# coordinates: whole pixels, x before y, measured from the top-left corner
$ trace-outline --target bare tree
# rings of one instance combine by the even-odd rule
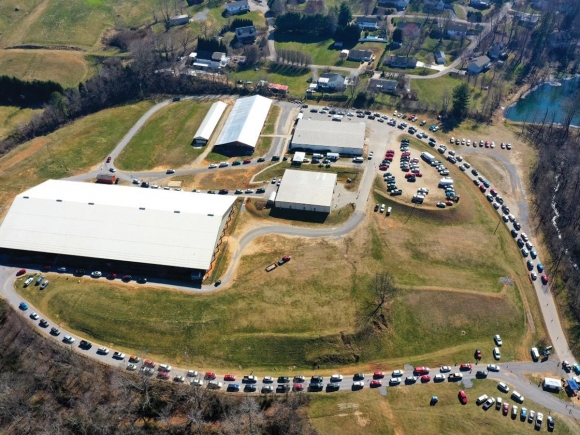
[[[358,319],[359,325],[362,329],[369,327],[376,327],[387,326],[387,320],[389,307],[396,296],[399,290],[396,284],[395,279],[390,273],[384,274],[376,274],[374,279],[370,285],[370,294],[368,299],[363,305]]]
[[[447,114],[448,108],[451,101],[451,93],[449,92],[444,92],[442,96],[442,112],[443,114]]]
[[[182,56],[185,56],[187,51],[187,47],[193,42],[195,38],[193,34],[190,29],[186,27],[183,31],[180,32],[179,37],[179,42],[182,48]]]
[[[255,45],[248,45],[244,47],[245,65],[248,66],[253,66],[259,61],[260,57],[260,52],[259,48]]]

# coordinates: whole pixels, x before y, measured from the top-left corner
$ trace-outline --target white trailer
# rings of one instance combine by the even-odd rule
[[[431,163],[435,161],[435,157],[429,153],[427,152],[423,152],[421,155],[421,156],[426,162]]]
[[[446,178],[442,178],[439,183],[439,187],[447,187],[453,185],[453,180],[452,178],[444,177]]]

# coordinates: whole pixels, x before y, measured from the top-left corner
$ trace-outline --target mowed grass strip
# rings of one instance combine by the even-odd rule
[[[357,188],[363,173],[363,170],[356,167],[339,166],[333,165],[327,168],[326,165],[320,166],[316,164],[305,163],[298,167],[293,165],[288,161],[286,161],[272,166],[257,175],[255,181],[263,180],[268,181],[275,177],[279,178],[283,176],[284,172],[288,169],[316,172],[327,172],[337,174],[337,181],[340,182],[345,183],[347,189],[352,190]],[[346,184],[349,177],[353,182]],[[291,159],[292,155],[288,155],[289,159]]]
[[[121,169],[134,171],[151,169],[159,167],[168,168],[176,168],[190,163],[206,148],[195,148],[191,145],[194,135],[201,124],[213,102],[202,102],[195,100],[185,100],[168,105],[155,114],[149,119],[141,130],[137,133],[115,161],[116,165]]]
[[[0,106],[0,140],[6,137],[15,131],[15,129],[22,125],[26,125],[36,113],[39,113],[43,110],[39,109],[22,108],[11,106]]]
[[[149,101],[108,109],[80,119],[46,136],[36,138],[21,145],[0,159],[0,204],[5,214],[14,196],[19,193],[48,179],[59,179],[86,172],[90,168],[105,160],[108,154],[122,138],[131,127],[153,104]]]
[[[514,403],[508,395],[497,390],[497,382],[490,380],[475,380],[472,388],[465,388],[462,384],[446,382],[442,383],[388,388],[387,396],[381,396],[378,391],[367,390],[351,393],[318,394],[313,396],[308,411],[311,421],[321,435],[334,435],[338,425],[342,435],[381,435],[402,434],[409,435],[429,433],[451,435],[476,434],[537,434],[533,424],[520,421],[519,414],[522,406],[544,414],[542,432],[546,431],[546,419],[550,414],[549,410],[533,402],[533,397],[526,397],[524,405],[518,405],[518,418],[511,419],[511,407]],[[476,398],[484,394],[494,398],[501,397],[510,404],[510,415],[504,416],[494,406],[486,411],[475,404]],[[560,434],[576,434],[578,429],[572,428],[573,422],[560,415],[556,415],[556,432]],[[458,391],[463,389],[468,397],[468,403],[462,406],[457,397]],[[430,399],[435,395],[439,400],[435,406],[430,406]]]
[[[262,134],[270,135],[275,133],[275,127],[281,112],[281,106],[272,105],[263,129]]]
[[[4,75],[13,76],[23,80],[51,80],[59,83],[64,87],[76,87],[78,83],[87,79],[91,75],[92,71],[82,53],[71,51],[41,50],[0,50],[0,73]]]

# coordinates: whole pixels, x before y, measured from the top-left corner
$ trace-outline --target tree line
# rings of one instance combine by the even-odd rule
[[[271,395],[256,397],[227,395],[187,385],[164,382],[97,363],[43,337],[33,331],[26,320],[0,301],[0,432],[10,434],[74,434],[131,435],[151,433],[173,435],[189,434],[252,435],[316,435],[315,431],[303,411],[310,401],[306,394]]]
[[[23,80],[5,75],[0,76],[0,104],[23,106],[27,106],[46,103],[54,92],[62,92],[63,88],[60,84],[53,81],[41,81],[37,80],[29,81]]]
[[[312,57],[308,54],[299,51],[283,49],[276,50],[276,63],[283,65],[288,65],[300,68],[305,68],[314,62],[313,61]]]

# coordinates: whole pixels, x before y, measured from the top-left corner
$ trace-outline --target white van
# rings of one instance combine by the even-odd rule
[[[361,157],[356,157],[351,160],[355,163],[360,163],[364,162],[364,159]]]
[[[488,398],[489,397],[485,394],[484,394],[477,399],[476,404],[479,405],[485,402]]]
[[[536,347],[532,347],[531,350],[531,354],[534,361],[537,361],[539,358],[539,352],[537,348]]]

